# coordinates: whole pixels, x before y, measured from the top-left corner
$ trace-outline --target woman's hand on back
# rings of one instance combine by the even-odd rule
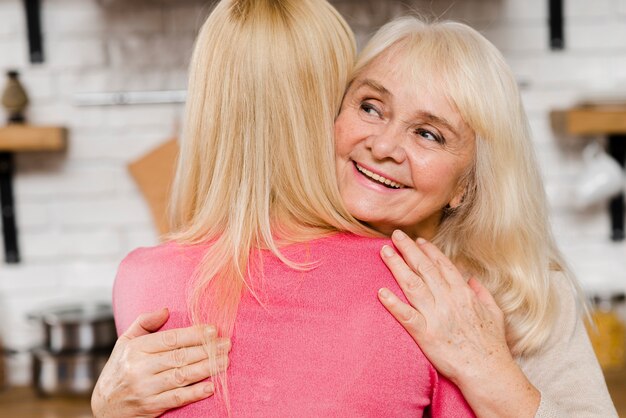
[[[120,336],[107,363],[100,376],[93,392],[91,400],[92,410],[96,418],[156,417],[171,409],[192,403],[213,395],[214,389],[213,383],[203,380],[227,368],[230,343],[228,339],[216,338],[215,328],[209,326],[201,327],[194,326],[185,328],[156,332],[167,320],[169,316],[167,309],[143,314],[138,317],[124,334]],[[203,345],[203,333],[213,343],[207,348],[215,351],[215,362],[208,359],[207,349]]]
[[[438,371],[457,385],[476,414],[481,417],[534,416],[540,402],[540,394],[532,385],[515,362],[506,342],[504,315],[487,289],[474,278],[466,280],[452,262],[431,243],[424,240],[413,241],[400,231],[396,231],[391,238],[400,254],[388,246],[382,247],[382,258],[396,279],[409,303],[405,303],[386,288],[379,291],[379,300],[409,333]]]

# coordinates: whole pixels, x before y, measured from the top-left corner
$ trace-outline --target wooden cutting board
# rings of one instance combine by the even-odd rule
[[[168,204],[171,187],[174,176],[176,163],[178,155],[178,141],[175,139],[171,139],[139,159],[129,164],[128,168],[150,208],[154,222],[160,235],[162,236],[170,231],[167,213]]]

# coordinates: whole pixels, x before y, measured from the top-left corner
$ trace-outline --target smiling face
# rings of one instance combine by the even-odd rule
[[[378,57],[362,70],[349,87],[335,124],[336,159],[339,188],[345,205],[353,216],[385,234],[389,234],[395,229],[401,229],[413,237],[433,238],[441,219],[443,208],[449,205],[454,208],[461,203],[465,187],[464,176],[471,168],[475,147],[475,135],[443,93],[431,87],[438,81],[417,79],[406,71],[393,50]]]

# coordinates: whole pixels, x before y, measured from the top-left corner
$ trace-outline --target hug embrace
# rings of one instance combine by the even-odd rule
[[[580,289],[554,243],[547,218],[547,206],[528,125],[514,76],[498,50],[478,32],[463,24],[449,21],[428,23],[410,16],[390,22],[377,32],[355,61],[354,36],[344,20],[326,0],[221,0],[198,34],[190,68],[184,130],[171,202],[172,233],[163,245],[135,250],[120,264],[112,298],[120,338],[93,392],[92,407],[95,417],[280,417],[284,416],[601,417],[617,416],[582,322],[585,311]]]

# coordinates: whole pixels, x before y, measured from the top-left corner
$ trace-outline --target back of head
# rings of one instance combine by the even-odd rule
[[[353,64],[354,42],[350,29],[334,8],[324,0],[222,0],[202,27],[191,62],[187,111],[172,207],[174,226],[178,238],[188,242],[217,237],[228,228],[263,229],[269,218],[280,218],[282,227],[295,222],[317,228],[330,229],[349,225],[344,221],[349,217],[341,208],[335,184],[332,144],[330,133]]]
[[[392,59],[406,77],[406,88],[412,88],[413,80],[420,79],[446,98],[475,133],[476,153],[472,170],[468,172],[465,197],[460,207],[445,212],[435,241],[453,260],[462,263],[480,277],[491,290],[507,316],[509,342],[516,353],[529,352],[537,348],[547,337],[555,309],[550,306],[549,270],[556,265],[563,269],[561,258],[554,244],[547,220],[547,205],[528,125],[515,78],[498,49],[475,30],[464,24],[448,21],[427,23],[411,16],[390,23],[381,29],[364,49],[356,65],[354,77],[374,59]]]

